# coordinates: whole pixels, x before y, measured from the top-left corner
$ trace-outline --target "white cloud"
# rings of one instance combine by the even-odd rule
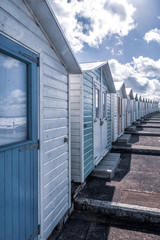
[[[151,29],[150,31],[145,34],[144,39],[145,41],[146,39],[147,43],[152,42],[150,41],[155,41],[159,43],[160,43],[160,30],[156,28],[155,29]]]
[[[133,91],[141,95],[146,98],[151,98],[160,101],[160,94],[159,96],[160,88],[160,80],[159,82],[160,76],[160,71],[158,67],[158,64],[160,67],[160,60],[156,61],[152,60],[154,59],[146,58],[141,56],[137,58],[133,58],[133,61],[129,63],[123,64],[119,63],[117,60],[113,59],[109,61],[109,63],[113,77],[114,81],[124,81],[126,85],[126,87],[130,87],[134,90]]]
[[[12,91],[9,97],[0,101],[0,111],[3,117],[4,116],[8,115],[11,116],[22,116],[26,115],[26,96],[24,92],[19,89],[16,89]]]
[[[160,16],[156,16],[158,17],[156,18],[160,20]]]
[[[106,36],[110,36],[116,34],[120,37],[126,36],[131,30],[135,28],[133,16],[136,9],[132,6],[134,5],[128,3],[127,0],[91,0],[85,0],[81,1],[71,0],[69,3],[65,0],[50,0],[51,5],[71,45],[74,51],[77,52],[82,50],[85,42],[92,47],[98,47]]]
[[[18,67],[19,65],[19,61],[15,59],[8,57],[6,57],[8,58],[4,61],[3,66],[4,67],[9,69],[14,67]]]

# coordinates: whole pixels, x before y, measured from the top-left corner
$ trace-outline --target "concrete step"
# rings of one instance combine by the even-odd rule
[[[146,146],[133,144],[130,146],[121,146],[115,145],[112,147],[112,151],[116,152],[125,153],[143,154],[144,155],[153,155],[160,156],[160,148],[158,147],[150,146]]]
[[[144,131],[143,132],[141,131],[129,132],[125,131],[125,134],[130,134],[142,136],[155,136],[159,137],[160,135],[160,133],[155,133]]]
[[[118,153],[108,153],[103,159],[95,168],[92,173],[92,176],[95,176],[101,178],[107,178],[112,179],[114,176],[115,171],[120,161],[120,154]]]
[[[132,134],[124,134],[116,140],[118,141],[116,142],[121,143],[128,143],[130,139],[131,135]]]
[[[132,132],[135,132],[136,130],[136,126],[134,125],[132,125],[128,127],[127,126],[126,131]]]
[[[79,197],[76,197],[75,201],[75,205],[76,209],[90,212],[102,215],[115,217],[121,219],[121,221],[124,219],[141,222],[146,223],[159,224],[160,220],[160,209],[158,208],[152,208],[135,205],[128,204],[115,202],[109,202],[101,200],[92,199]]]

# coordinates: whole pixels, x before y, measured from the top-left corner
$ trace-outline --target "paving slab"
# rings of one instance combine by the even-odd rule
[[[108,218],[104,217],[101,215],[96,214],[85,211],[74,211],[72,215],[58,237],[57,240],[80,240],[120,240],[118,239],[125,240],[160,240],[160,234],[159,229],[156,229],[149,225],[137,224],[134,222],[128,223],[128,221],[116,221],[116,220],[112,218]],[[55,238],[50,238],[50,240],[54,239]]]
[[[131,135],[131,137],[129,141],[130,144],[132,145],[132,144],[136,145],[149,146],[160,147],[160,135],[159,137],[151,136],[145,136]]]
[[[160,178],[160,156],[153,156],[133,154],[121,154],[121,159],[114,177],[111,182],[106,179],[101,179],[93,177],[89,178],[86,185],[78,195],[78,197],[101,200],[103,201],[123,203],[148,207],[150,208],[154,206],[155,207],[160,209],[160,190],[159,186]]]

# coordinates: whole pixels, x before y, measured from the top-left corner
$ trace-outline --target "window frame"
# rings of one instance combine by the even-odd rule
[[[37,108],[38,100],[37,102],[38,97],[37,74],[37,64],[36,62],[38,55],[29,50],[25,47],[3,35],[0,32],[0,51],[1,53],[18,60],[26,64],[27,66],[27,139],[23,141],[19,142],[11,143],[4,145],[0,146],[0,151],[3,151],[8,149],[18,147],[27,144],[31,144],[35,141],[36,141],[38,133],[38,112]]]

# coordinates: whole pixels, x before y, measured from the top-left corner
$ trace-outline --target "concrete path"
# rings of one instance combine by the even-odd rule
[[[74,212],[70,218],[66,225],[57,239],[60,240],[160,240],[160,231],[156,229],[152,229],[150,225],[145,225],[143,224],[139,225],[133,222],[128,223],[128,221],[121,221],[117,222],[116,220],[111,218],[107,218],[101,215],[96,214],[85,211],[74,211]]]
[[[118,239],[127,240],[160,240],[160,136],[144,136],[132,134],[129,143],[123,144],[117,143],[117,149],[112,149],[112,151],[121,153],[121,160],[116,170],[114,178],[110,181],[106,179],[89,176],[84,187],[75,198],[75,209],[72,215],[58,237],[57,240],[83,240],[120,240]],[[154,123],[157,128],[149,127],[145,128],[149,133],[158,132],[160,133],[160,114],[156,114],[149,119],[145,120],[147,122],[156,120],[159,123]],[[141,154],[132,153],[131,149],[139,149]],[[155,151],[157,151],[156,155],[154,155]],[[144,125],[144,122],[140,124]],[[54,238],[49,239],[53,240]]]

